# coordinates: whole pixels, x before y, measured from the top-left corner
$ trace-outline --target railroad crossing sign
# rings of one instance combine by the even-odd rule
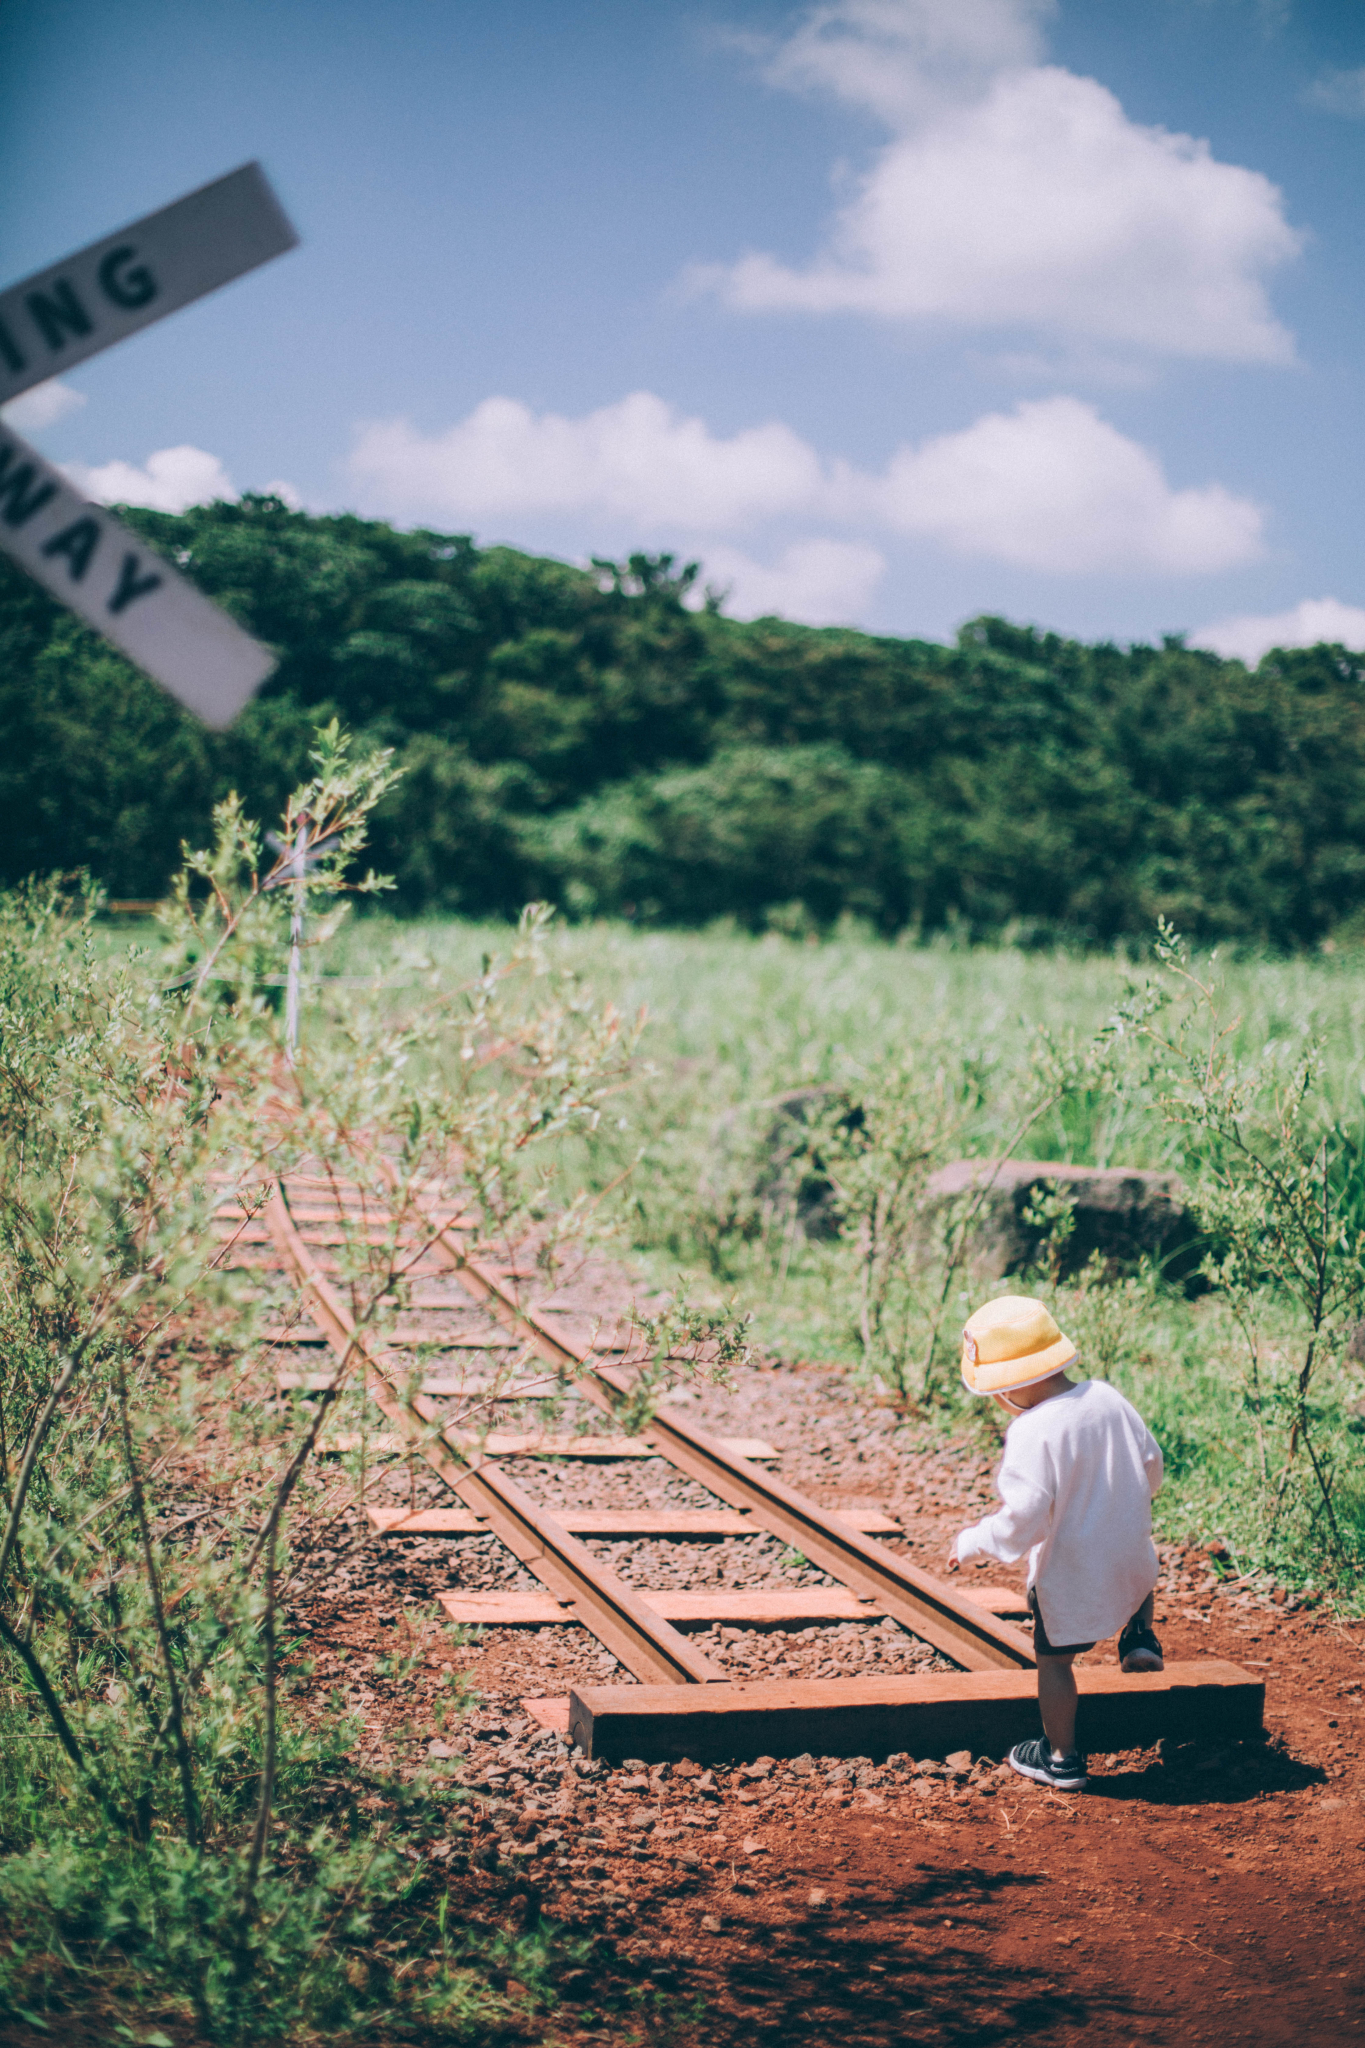
[[[7,427],[0,427],[0,549],[212,727],[227,726],[276,664],[270,652],[110,513],[84,501],[63,476]],[[295,246],[298,239],[258,165],[252,162],[0,294],[0,404]]]

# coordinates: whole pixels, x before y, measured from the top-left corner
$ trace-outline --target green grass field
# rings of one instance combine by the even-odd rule
[[[978,1085],[948,1149],[977,1156],[998,1151],[1017,1109],[1040,1026],[1061,1042],[1089,1040],[1151,969],[1124,960],[1021,951],[890,946],[854,932],[820,944],[727,932],[641,934],[616,925],[564,928],[553,949],[594,994],[646,1019],[637,1074],[593,1144],[563,1159],[565,1178],[603,1187],[628,1171],[618,1202],[619,1230],[649,1281],[752,1314],[754,1335],[779,1354],[838,1362],[891,1396],[894,1376],[866,1354],[858,1333],[856,1255],[847,1241],[810,1242],[745,1195],[776,1096],[818,1082],[858,1092],[890,1065],[931,1068],[954,1054],[969,1065]],[[1302,1333],[1292,1305],[1274,1293],[1262,1298],[1259,1428],[1244,1340],[1218,1292],[1193,1300],[1146,1274],[1116,1285],[1052,1284],[1042,1273],[1028,1283],[1051,1296],[1092,1369],[1113,1377],[1159,1428],[1172,1474],[1159,1517],[1167,1534],[1229,1540],[1239,1561],[1300,1583],[1347,1576],[1305,1494],[1270,1507],[1284,1425],[1285,1382],[1299,1356]],[[1361,1124],[1365,1060],[1365,959],[1339,955],[1272,961],[1204,959],[1193,964],[1221,985],[1231,1044],[1248,1059],[1324,1042],[1321,1114],[1350,1133]],[[1077,1089],[1028,1134],[1025,1156],[1191,1170],[1184,1134],[1163,1120],[1148,1087]],[[412,985],[476,973],[482,954],[506,949],[506,929],[448,923],[405,924],[374,918],[354,922],[331,947],[331,970]],[[1337,1352],[1317,1384],[1332,1452],[1343,1540],[1356,1560],[1365,1528],[1365,1438],[1350,1411],[1365,1390],[1365,1372]],[[910,1426],[993,1436],[995,1416],[956,1398],[951,1371]],[[916,1393],[922,1335],[907,1310],[907,1392]],[[975,1304],[970,1284],[954,1284],[947,1325]]]
[[[871,1354],[859,1336],[859,1254],[851,1234],[812,1242],[756,1190],[777,1097],[819,1083],[859,1099],[898,1071],[911,1096],[949,1081],[954,1113],[928,1134],[942,1157],[997,1153],[1025,1103],[1040,1030],[1062,1049],[1091,1041],[1153,969],[1124,959],[1016,950],[893,946],[852,930],[821,943],[729,931],[642,933],[617,925],[574,925],[554,933],[550,958],[580,978],[583,995],[645,1017],[635,1069],[592,1140],[563,1146],[557,1161],[561,1187],[604,1189],[603,1218],[648,1284],[751,1315],[753,1336],[776,1354],[837,1363],[907,1408],[909,1429],[994,1440],[997,1418],[959,1395],[949,1359],[956,1326],[982,1294],[963,1273],[951,1274],[930,1398],[923,1399],[924,1289],[899,1288],[897,1338]],[[1167,1535],[1225,1539],[1239,1563],[1299,1585],[1335,1581],[1346,1598],[1365,1545],[1365,1428],[1352,1411],[1365,1391],[1365,1370],[1345,1356],[1343,1325],[1315,1379],[1318,1424],[1331,1464],[1338,1540],[1298,1477],[1276,1496],[1303,1333],[1297,1308],[1275,1289],[1260,1290],[1255,1383],[1244,1336],[1221,1293],[1191,1299],[1148,1272],[1111,1284],[1039,1273],[1009,1283],[1047,1294],[1091,1370],[1112,1377],[1152,1420],[1167,1450],[1170,1479],[1158,1516]],[[1325,1047],[1316,1113],[1348,1138],[1360,1129],[1365,1078],[1365,957],[1347,953],[1271,961],[1209,956],[1192,964],[1217,983],[1230,1046],[1246,1059],[1291,1059],[1315,1038]],[[483,956],[507,952],[509,927],[448,921],[412,922],[371,915],[353,920],[309,960],[309,973],[339,978],[315,990],[304,1033],[325,1032],[332,1008],[374,1000],[398,1014],[478,974]],[[1132,1081],[1074,1088],[1028,1132],[1020,1156],[1198,1172],[1184,1133],[1162,1118],[1152,1088]]]

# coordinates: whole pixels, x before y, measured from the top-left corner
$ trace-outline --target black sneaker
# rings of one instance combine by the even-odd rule
[[[1164,1659],[1160,1642],[1150,1628],[1135,1618],[1124,1627],[1119,1639],[1118,1654],[1122,1671],[1132,1673],[1156,1673],[1164,1670]]]
[[[1012,1769],[1022,1776],[1058,1790],[1077,1791],[1086,1789],[1088,1782],[1086,1759],[1079,1751],[1074,1750],[1061,1757],[1055,1756],[1048,1741],[1044,1738],[1018,1743],[1010,1752],[1008,1761]]]

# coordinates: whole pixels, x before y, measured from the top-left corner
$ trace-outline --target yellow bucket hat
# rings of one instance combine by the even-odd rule
[[[1027,1297],[1007,1296],[991,1301],[973,1313],[964,1327],[961,1372],[969,1391],[980,1394],[1015,1391],[1046,1380],[1076,1359],[1076,1346],[1062,1334],[1052,1315],[1040,1301]]]

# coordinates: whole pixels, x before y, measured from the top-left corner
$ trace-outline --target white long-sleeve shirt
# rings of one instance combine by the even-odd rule
[[[959,1534],[954,1551],[961,1562],[982,1554],[1010,1564],[1028,1555],[1028,1585],[1034,1588],[1048,1641],[1056,1647],[1103,1640],[1122,1628],[1156,1584],[1159,1565],[1151,1533],[1151,1501],[1163,1481],[1162,1451],[1136,1411],[1108,1382],[1087,1380],[1022,1412],[1009,1426],[996,1485],[1003,1507]]]

